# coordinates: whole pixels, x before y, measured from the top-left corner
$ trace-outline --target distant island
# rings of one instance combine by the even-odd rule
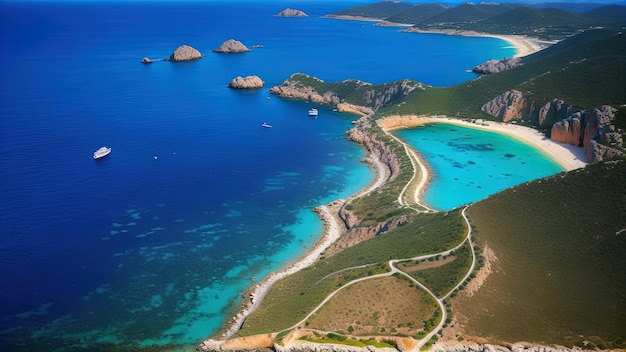
[[[625,349],[626,337],[626,274],[626,150],[623,143],[626,130],[626,38],[622,31],[626,18],[624,5],[597,5],[576,13],[559,8],[493,3],[466,3],[456,6],[385,1],[331,13],[325,18],[369,20],[385,25],[402,25],[407,31],[499,36],[522,47],[516,58],[497,58],[475,68],[481,77],[446,89],[407,79],[378,84],[354,80],[327,82],[303,73],[295,73],[270,90],[270,94],[328,105],[338,110],[362,115],[347,133],[349,139],[362,145],[368,151],[365,160],[376,172],[376,180],[353,196],[315,208],[326,229],[315,247],[295,264],[257,284],[246,293],[243,306],[218,335],[197,347],[203,351],[421,351],[565,351]],[[563,166],[566,172],[511,188],[479,202],[445,212],[435,211],[422,201],[423,192],[431,176],[430,170],[417,151],[393,135],[395,128],[413,128],[431,123],[444,123],[508,134],[540,149]]]
[[[277,14],[276,16],[281,17],[308,17],[308,14],[300,10],[288,8],[286,8]]]

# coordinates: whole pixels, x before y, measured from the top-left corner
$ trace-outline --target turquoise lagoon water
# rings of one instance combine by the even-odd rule
[[[564,170],[561,166],[542,152],[516,139],[501,134],[483,130],[442,123],[436,123],[417,128],[396,131],[396,135],[419,151],[432,171],[431,182],[425,192],[423,202],[438,210],[448,210],[483,199],[500,191],[531,180],[556,174]]]
[[[0,102],[0,351],[60,350],[109,342],[122,346],[160,344],[189,347],[212,335],[240,304],[242,290],[305,253],[321,234],[322,225],[311,209],[332,200],[349,196],[370,182],[373,173],[360,162],[365,150],[346,140],[345,133],[355,116],[339,114],[321,105],[319,119],[310,119],[306,113],[312,104],[272,97],[267,90],[296,72],[304,72],[331,81],[353,78],[375,83],[408,78],[439,86],[459,84],[477,76],[467,70],[482,62],[515,54],[509,44],[498,39],[399,33],[398,28],[373,26],[371,22],[330,20],[320,16],[351,6],[354,2],[297,2],[310,18],[280,18],[273,16],[285,7],[283,2],[150,2],[0,1],[1,77]],[[182,43],[194,46],[206,56],[198,61],[179,63],[159,61],[147,66],[140,63],[142,57],[165,58]],[[236,92],[225,87],[232,77],[257,74],[267,83],[265,89]],[[210,51],[229,38],[264,47],[242,55],[219,55]],[[92,152],[104,145],[113,147],[109,157],[94,163]],[[275,126],[271,129],[261,128],[262,121]]]

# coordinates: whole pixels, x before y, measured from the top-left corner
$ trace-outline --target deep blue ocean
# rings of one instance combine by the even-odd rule
[[[398,28],[373,26],[372,22],[324,19],[319,16],[351,6],[354,2],[231,2],[0,2],[1,72],[0,107],[0,351],[61,350],[109,342],[120,346],[166,344],[187,348],[212,335],[240,305],[242,290],[303,254],[319,237],[323,227],[311,208],[354,193],[373,179],[373,173],[360,161],[365,155],[364,149],[346,140],[345,133],[356,116],[337,113],[322,105],[317,120],[306,116],[311,104],[270,96],[268,89],[299,71],[330,81],[353,78],[377,84],[406,77],[439,87],[458,84],[476,77],[466,70],[489,59],[514,56],[514,48],[502,40],[398,32]],[[191,45],[206,55],[202,59],[183,63],[157,61],[148,66],[139,62],[145,56],[155,59],[168,57],[181,44]],[[267,83],[263,89],[248,91],[231,90],[225,86],[236,76],[258,75]],[[231,38],[262,47],[245,54],[217,54],[210,51]],[[309,13],[308,18],[281,18],[273,16],[288,5]],[[102,145],[112,147],[112,154],[95,162],[91,154]],[[270,129],[261,128],[262,121],[274,126]]]

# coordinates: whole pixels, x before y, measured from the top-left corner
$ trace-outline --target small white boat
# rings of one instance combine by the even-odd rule
[[[318,109],[316,108],[311,108],[308,112],[309,116],[313,117],[317,117],[318,115]]]
[[[95,151],[93,155],[94,160],[95,159],[98,159],[106,156],[111,153],[111,148],[108,148],[104,146]]]
[[[262,122],[262,127],[267,128],[272,128],[272,126],[264,122],[263,124]]]

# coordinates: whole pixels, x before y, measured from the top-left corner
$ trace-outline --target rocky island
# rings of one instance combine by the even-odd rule
[[[261,78],[257,76],[248,76],[244,77],[238,76],[231,81],[228,86],[231,88],[242,89],[255,89],[262,88],[265,82]]]
[[[174,51],[168,59],[170,61],[187,61],[201,58],[202,54],[196,49],[190,46],[186,45],[181,45]]]
[[[247,47],[241,42],[233,39],[229,39],[221,44],[218,48],[214,49],[213,52],[222,53],[240,53],[253,51]]]
[[[308,14],[300,10],[288,8],[287,8],[276,14],[276,16],[281,17],[308,17]]]

